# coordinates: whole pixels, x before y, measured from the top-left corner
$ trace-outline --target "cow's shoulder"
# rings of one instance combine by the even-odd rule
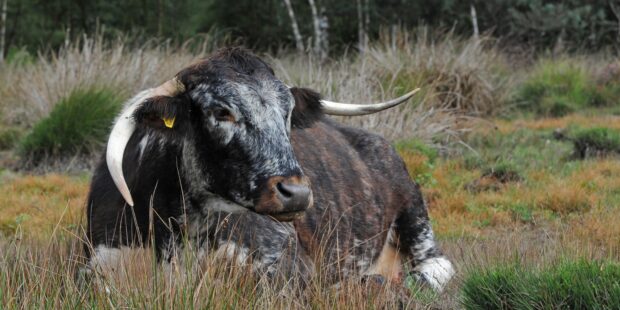
[[[391,144],[388,140],[381,136],[363,129],[353,127],[338,123],[332,120],[326,120],[326,123],[340,133],[341,136],[345,138],[349,145],[355,149],[359,153],[362,158],[371,159],[375,157],[381,157],[385,156],[394,157],[399,157],[398,156]]]
[[[385,138],[379,135],[366,130],[341,124],[331,120],[330,125],[342,135],[359,156],[371,170],[399,183],[402,185],[409,186],[411,182],[405,163],[392,144]]]

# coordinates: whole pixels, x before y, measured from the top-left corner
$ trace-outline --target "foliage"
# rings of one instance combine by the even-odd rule
[[[19,129],[11,127],[0,127],[0,150],[4,150],[11,149],[18,141],[21,136],[22,133]]]
[[[400,95],[416,87],[422,88],[420,97],[425,97],[425,105],[429,107],[453,109],[468,115],[485,116],[501,113],[505,108],[508,88],[513,77],[508,61],[500,51],[495,41],[487,37],[466,40],[457,37],[450,33],[429,30],[429,28],[422,27],[413,32],[401,31],[382,36],[374,48],[368,52],[372,60],[380,64],[375,74],[381,81],[384,88],[395,88]],[[394,45],[392,37],[399,43]]]
[[[120,109],[122,102],[114,92],[104,89],[85,89],[75,91],[56,105],[48,117],[43,119],[35,125],[31,132],[21,141],[20,148],[22,155],[36,162],[46,156],[59,156],[89,154],[100,146],[106,138],[113,120]]]
[[[30,0],[8,1],[7,28],[7,47],[26,47],[32,52],[49,47],[56,49],[84,34],[91,35],[98,31],[103,31],[107,37],[113,37],[120,34],[137,35],[142,43],[154,37],[183,41],[201,34],[224,32],[243,40],[251,47],[261,49],[276,49],[282,46],[292,46],[293,42],[290,19],[281,0],[254,1],[250,0],[240,0],[231,5],[225,2],[212,0],[149,0],[137,1],[105,0],[85,1],[55,0],[48,1]],[[526,43],[543,49],[561,46],[572,49],[596,49],[617,44],[618,22],[612,4],[605,0],[586,1],[580,0],[559,1],[523,0],[469,1],[439,0],[428,1],[394,0],[384,1],[370,0],[361,9],[368,14],[369,22],[367,29],[371,39],[377,38],[383,29],[398,25],[409,28],[424,24],[436,28],[452,28],[459,35],[469,36],[473,33],[470,12],[470,4],[476,8],[480,30],[491,32],[493,36],[504,38],[508,42]],[[317,1],[319,8],[328,17],[330,41],[335,50],[343,50],[357,43],[358,37],[357,3],[353,1],[338,0],[334,1]],[[313,33],[309,4],[305,1],[292,0],[293,5],[304,41],[312,37]]]
[[[596,90],[591,78],[585,70],[577,64],[567,60],[552,61],[548,60],[541,60],[534,68],[528,79],[517,89],[515,101],[520,105],[526,109],[532,111],[538,115],[559,117],[583,108],[590,106],[599,106],[603,100],[601,96]]]
[[[463,296],[463,306],[467,309],[517,309],[554,308],[559,307],[571,309],[615,309],[620,307],[620,265],[616,263],[580,260],[563,262],[556,266],[537,271],[518,264],[510,266],[500,266],[484,270],[471,271],[466,278],[462,288]]]
[[[574,154],[580,158],[588,157],[594,155],[620,154],[620,131],[604,127],[594,127],[592,128],[573,128],[569,134],[570,138],[574,144],[575,152]]]

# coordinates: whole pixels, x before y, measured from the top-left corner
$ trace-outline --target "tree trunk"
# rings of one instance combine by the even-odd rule
[[[321,60],[325,60],[327,58],[329,51],[329,40],[328,35],[329,23],[327,15],[324,7],[321,7],[320,25],[321,41],[320,39],[321,44],[320,55]]]
[[[298,52],[302,53],[304,50],[303,40],[301,36],[295,15],[290,0],[284,0],[284,2],[288,11],[289,16],[291,19],[291,23],[294,36],[296,44],[296,48]]]
[[[314,36],[314,52],[318,55],[320,54],[321,44],[320,39],[321,41],[321,36],[320,23],[316,6],[314,0],[308,0],[309,4],[310,4],[313,22]]]
[[[473,33],[474,38],[477,40],[479,39],[479,30],[478,25],[477,16],[475,8],[473,4],[471,4],[470,7],[470,12],[472,21]]]
[[[364,25],[365,43],[364,42],[366,48],[367,48],[369,44],[369,35],[370,15],[370,11],[369,0],[365,0],[365,11],[364,9],[365,17]]]
[[[357,4],[358,30],[358,49],[360,53],[364,53],[366,48],[365,43],[365,39],[366,35],[364,29],[364,25],[363,10],[361,2],[361,0],[356,0]]]
[[[2,0],[2,6],[0,14],[0,63],[1,65],[4,61],[5,48],[6,28],[7,4],[8,0]]]
[[[613,13],[618,21],[618,40],[620,43],[620,9],[615,6],[612,0],[611,2],[610,0],[609,4]]]
[[[163,32],[163,21],[164,15],[163,4],[163,0],[158,0],[158,11],[157,34],[160,38],[162,36]]]

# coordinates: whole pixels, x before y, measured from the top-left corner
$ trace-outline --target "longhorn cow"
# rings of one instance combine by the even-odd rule
[[[415,91],[388,102],[366,105],[337,103],[321,99],[318,93],[305,88],[289,87],[276,78],[272,69],[258,57],[243,49],[230,48],[218,51],[206,59],[181,71],[171,80],[156,88],[143,91],[126,103],[111,132],[105,153],[93,176],[86,210],[88,220],[86,252],[92,269],[114,256],[122,246],[152,244],[160,261],[171,262],[184,236],[206,252],[215,250],[236,261],[251,261],[253,270],[271,275],[278,270],[290,275],[297,271],[314,272],[319,252],[326,263],[319,265],[332,275],[380,275],[389,279],[399,279],[405,263],[415,278],[438,290],[442,289],[454,272],[451,264],[436,246],[426,207],[419,186],[412,181],[402,160],[386,140],[376,135],[337,123],[325,114],[358,115],[374,113],[408,100]]]

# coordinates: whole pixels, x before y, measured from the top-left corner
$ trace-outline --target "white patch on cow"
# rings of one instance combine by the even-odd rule
[[[430,250],[435,249],[434,235],[433,235],[432,231],[427,230],[420,234],[423,238],[416,243],[413,247],[412,253],[416,261],[423,261],[427,256],[427,254]]]
[[[233,242],[226,241],[222,242],[214,254],[216,258],[223,258],[235,263],[238,265],[242,265],[246,264],[247,260],[249,257],[249,248],[241,247]]]
[[[106,247],[105,245],[100,245],[95,248],[94,254],[91,258],[90,262],[90,266],[93,270],[107,272],[109,271],[114,272],[118,267],[120,263],[121,253],[121,249],[117,248]]]
[[[145,134],[138,144],[139,152],[139,159],[142,159],[144,152],[149,141],[149,133]]]
[[[97,275],[95,278],[96,287],[103,290],[106,294],[110,294],[113,290],[110,283],[105,278],[116,272],[120,267],[122,250],[119,248],[114,248],[103,245],[100,245],[95,248],[94,253],[90,260],[89,265],[90,271],[94,271]]]
[[[430,284],[432,288],[438,291],[442,291],[444,287],[453,276],[456,273],[450,261],[442,256],[439,257],[430,258],[418,264],[414,269],[416,272],[423,276],[424,279]]]

